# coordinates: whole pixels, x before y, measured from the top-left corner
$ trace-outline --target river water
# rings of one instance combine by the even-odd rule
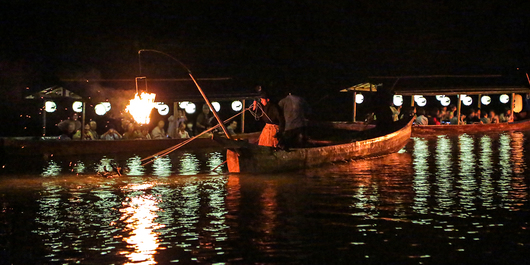
[[[225,166],[217,167],[224,159],[222,152],[181,152],[155,161],[152,165],[140,166],[141,156],[72,158],[52,158],[32,161],[17,159],[5,162],[0,170],[0,264],[7,264],[267,264],[530,264],[530,228],[528,134],[513,132],[493,135],[467,135],[415,137],[398,153],[378,158],[339,163],[299,172],[269,175],[227,174]],[[126,176],[110,178],[100,176],[94,173],[114,161],[130,166],[131,170]]]

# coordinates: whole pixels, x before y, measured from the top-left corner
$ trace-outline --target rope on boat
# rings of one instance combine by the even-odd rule
[[[214,130],[221,126],[218,124],[204,131],[199,134],[180,143],[147,157],[140,160],[140,162],[145,162],[140,166],[144,166],[153,162],[157,159],[161,157],[165,156],[185,145],[194,140],[205,134]],[[240,115],[246,111],[250,109],[251,108],[247,108],[222,122],[227,123],[236,117]]]

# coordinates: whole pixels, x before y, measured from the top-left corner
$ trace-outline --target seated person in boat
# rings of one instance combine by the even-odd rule
[[[425,115],[425,110],[423,108],[419,108],[417,112],[418,115],[415,121],[415,124],[418,125],[427,125],[429,124],[428,119]]]
[[[307,139],[307,134],[306,130],[307,122],[306,115],[308,115],[311,111],[308,103],[302,98],[291,93],[289,93],[286,97],[280,100],[278,104],[282,111],[283,116],[285,120],[285,129],[283,134],[280,140],[280,145],[286,148],[296,147],[300,147],[305,146]]]
[[[449,113],[449,109],[448,111],[447,107],[443,106],[438,110],[440,110],[439,117],[440,122],[444,121],[444,122],[449,120],[448,117]]]
[[[487,112],[486,112],[482,113],[482,115],[481,120],[480,120],[482,124],[487,124],[491,123],[491,121],[489,117]]]
[[[497,116],[494,110],[491,110],[489,113],[490,122],[493,123],[498,123],[500,122],[498,114]]]
[[[152,130],[151,135],[152,139],[163,139],[167,138],[167,135],[164,128],[165,124],[166,123],[162,120],[160,120],[157,124],[157,126]]]
[[[237,121],[232,121],[226,128],[230,135],[234,135],[236,134],[235,130],[237,129]],[[184,128],[185,130],[185,127]]]
[[[441,125],[440,118],[440,111],[438,108],[434,108],[430,110],[430,115],[427,116],[428,120],[428,124],[433,125]]]
[[[262,114],[260,118],[261,121],[265,122],[265,126],[262,131],[260,135],[258,144],[263,146],[278,147],[279,140],[284,130],[285,122],[283,115],[279,107],[275,102],[271,101],[271,99],[266,92],[261,92],[260,97],[260,101],[259,103],[255,101],[252,107],[253,111],[255,111]]]
[[[479,123],[481,122],[480,117],[476,110],[475,109],[471,109],[469,115],[466,117],[465,122],[467,124]]]
[[[131,140],[136,139],[142,138],[141,137],[135,127],[134,123],[129,123],[128,126],[127,130],[123,135],[123,139]]]
[[[501,113],[501,114],[499,118],[500,122],[513,122],[514,120],[514,118],[513,113],[511,109],[506,109],[504,113]]]
[[[392,112],[393,121],[398,121],[400,118],[401,110],[402,106],[395,106],[393,103],[390,108]]]
[[[185,138],[190,138],[190,136],[187,130],[186,129],[186,123],[182,122],[178,124],[180,125],[179,126],[176,132],[176,138],[184,139]]]
[[[95,139],[99,139],[100,137],[96,130],[97,129],[97,125],[96,121],[91,121],[89,122],[90,126],[90,131],[94,138]]]
[[[211,123],[214,117],[210,110],[209,106],[205,103],[202,107],[202,112],[197,116],[195,124],[195,135],[197,135],[211,127]]]
[[[139,138],[140,139],[144,139],[149,140],[147,139],[152,139],[147,126],[145,125],[141,126],[137,129],[137,134]]]
[[[84,127],[84,136],[83,140],[96,140],[90,131],[90,125],[88,124],[87,123]],[[73,139],[78,140],[80,140],[82,136],[82,134],[81,130],[77,130],[73,137]]]
[[[115,129],[113,125],[111,125],[113,124],[109,125],[109,130],[104,133],[101,135],[101,139],[106,140],[118,140],[122,139],[122,135],[117,131]]]

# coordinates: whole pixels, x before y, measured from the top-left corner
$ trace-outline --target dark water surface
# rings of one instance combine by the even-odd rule
[[[225,166],[217,167],[224,159],[221,152],[197,153],[177,153],[144,167],[140,166],[141,156],[97,157],[23,161],[16,159],[6,162],[0,170],[0,263],[5,264],[164,264],[173,263],[196,264],[519,264],[530,264],[530,250],[529,159],[526,151],[530,145],[527,134],[514,132],[497,135],[466,135],[413,138],[406,147],[398,153],[379,158],[329,165],[301,172],[269,175],[227,174]],[[113,161],[132,167],[129,175],[116,178],[105,178],[94,173]]]

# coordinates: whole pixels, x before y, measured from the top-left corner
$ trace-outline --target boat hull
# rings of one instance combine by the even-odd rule
[[[68,141],[52,140],[39,140],[25,139],[3,138],[1,141],[4,155],[15,156],[33,156],[37,155],[54,156],[84,155],[101,154],[128,153],[134,154],[150,152],[154,153],[176,145],[181,143],[188,139],[167,139],[145,140],[98,140],[84,141],[72,140]],[[198,138],[183,146],[182,149],[215,148],[223,149],[221,145],[209,138]]]
[[[510,123],[481,124],[452,125],[416,125],[412,126],[412,137],[427,135],[457,134],[461,134],[466,133],[470,134],[477,133],[500,133],[506,131],[523,131],[530,130],[530,120],[523,120]]]
[[[295,149],[289,151],[279,150],[269,147],[250,145],[243,145],[239,147],[229,148],[227,152],[227,160],[228,168],[231,173],[268,173],[284,171],[290,171],[318,166],[323,164],[340,161],[352,160],[384,155],[396,152],[403,148],[410,139],[412,120],[402,128],[392,133],[370,139],[341,144],[317,147]]]

